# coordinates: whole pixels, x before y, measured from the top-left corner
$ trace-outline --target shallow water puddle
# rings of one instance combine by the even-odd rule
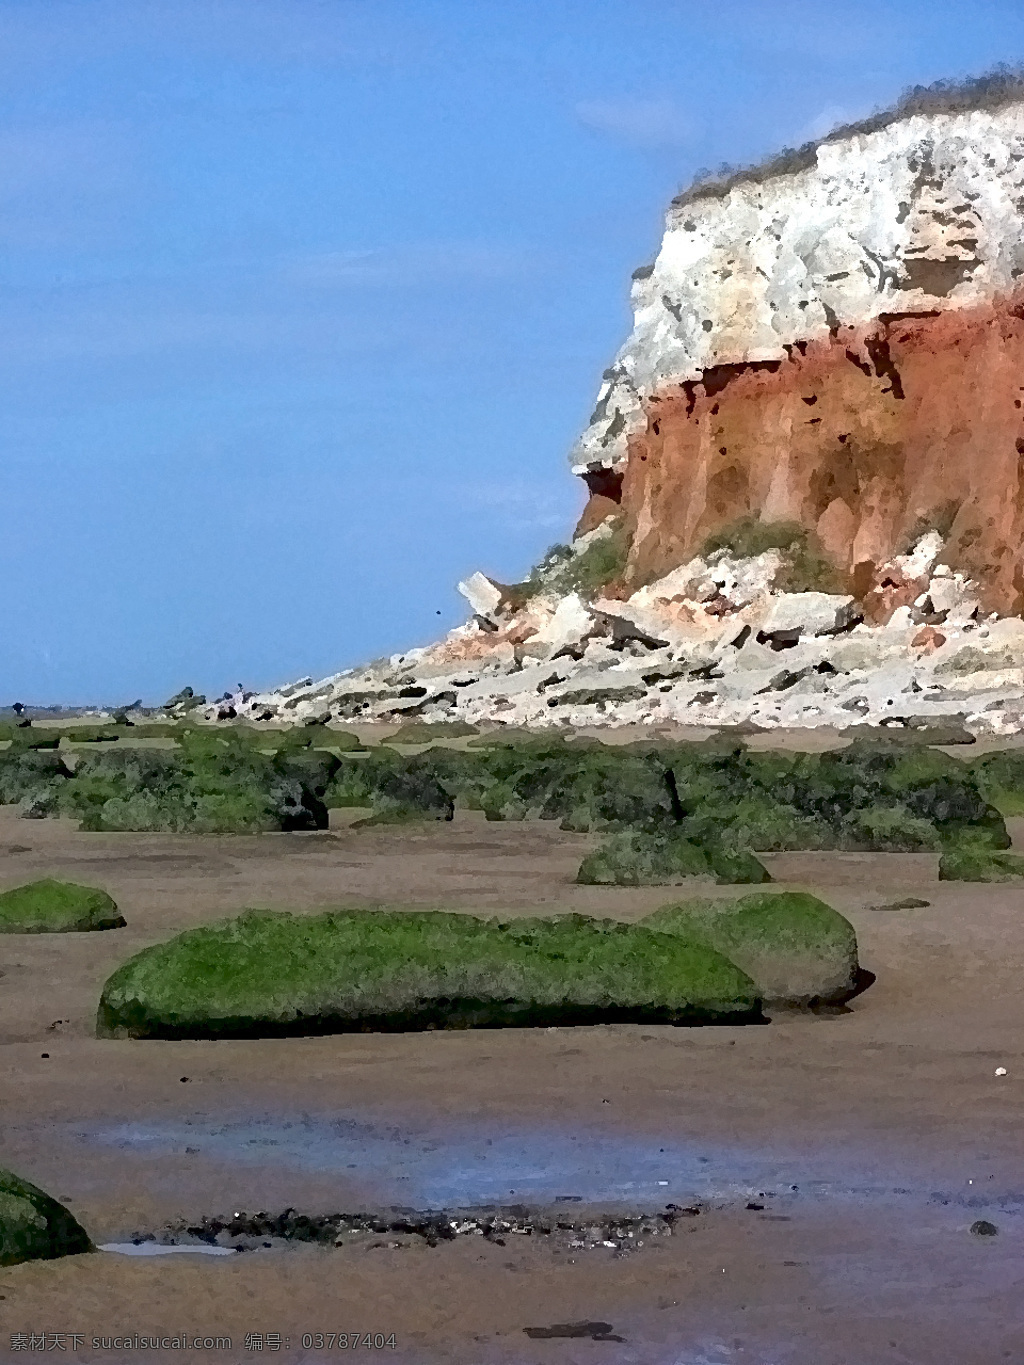
[[[965,1209],[993,1209],[1009,1215],[1024,1209],[1024,1194],[984,1179],[975,1182],[921,1170],[910,1154],[862,1153],[835,1148],[812,1157],[675,1141],[644,1135],[603,1132],[572,1133],[551,1125],[489,1126],[465,1122],[410,1128],[338,1117],[305,1117],[296,1120],[258,1119],[124,1124],[84,1134],[89,1140],[143,1156],[189,1155],[192,1159],[346,1176],[379,1205],[424,1209],[469,1208],[497,1204],[547,1205],[560,1202],[658,1207],[693,1200],[767,1200],[766,1215],[787,1201],[957,1205]]]

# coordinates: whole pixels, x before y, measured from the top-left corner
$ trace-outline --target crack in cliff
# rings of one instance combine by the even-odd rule
[[[866,336],[864,344],[874,366],[875,375],[880,378],[886,377],[890,380],[891,390],[894,398],[903,399],[905,396],[900,375],[891,355],[888,338],[877,336]]]

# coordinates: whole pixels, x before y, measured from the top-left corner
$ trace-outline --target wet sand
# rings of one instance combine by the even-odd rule
[[[640,1248],[568,1247],[565,1239],[462,1237],[431,1248],[418,1238],[358,1236],[336,1250],[296,1245],[219,1258],[181,1255],[139,1261],[108,1253],[0,1270],[0,1360],[28,1358],[9,1349],[11,1332],[81,1333],[78,1361],[260,1359],[243,1345],[246,1332],[281,1333],[279,1360],[333,1361],[341,1353],[317,1332],[394,1332],[397,1345],[358,1353],[406,1362],[654,1362],[679,1365],[983,1362],[1024,1359],[1023,974],[1024,888],[939,883],[931,855],[788,854],[765,858],[780,885],[816,890],[851,918],[875,983],[840,1016],[776,1015],[769,1027],[682,1029],[642,1026],[186,1043],[96,1041],[91,1032],[103,979],[134,950],[251,904],[301,910],[344,904],[440,905],[517,913],[571,909],[635,920],[676,893],[573,886],[572,876],[590,840],[539,822],[499,825],[461,814],[447,827],[222,838],[82,834],[62,821],[22,821],[0,810],[0,888],[51,873],[104,886],[118,899],[129,927],[101,934],[0,936],[0,1160],[69,1202],[97,1242],[123,1241],[173,1221],[248,1209],[326,1212],[489,1202],[548,1204],[563,1195],[576,1218],[591,1204],[656,1210],[659,1201],[697,1202],[702,1212]],[[135,1332],[231,1335],[231,1349],[96,1347],[91,1339]],[[609,1322],[622,1341],[528,1337],[523,1330],[579,1320]],[[910,895],[931,901],[927,908],[883,912],[869,907]],[[997,1237],[971,1236],[977,1217],[997,1224]]]

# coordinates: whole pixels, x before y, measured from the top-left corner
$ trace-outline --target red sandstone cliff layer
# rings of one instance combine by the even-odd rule
[[[928,529],[939,529],[948,539],[942,559],[979,581],[986,609],[1017,613],[1024,609],[1024,297],[1023,293],[986,306],[943,312],[885,316],[864,329],[834,325],[827,340],[789,345],[784,359],[713,367],[697,381],[664,387],[645,400],[646,426],[628,442],[628,458],[621,476],[598,470],[580,529],[596,523],[619,503],[632,544],[625,582],[635,585],[657,578],[700,551],[706,537],[744,516],[795,522],[815,531],[827,555],[848,574],[854,590],[865,591],[882,565]]]

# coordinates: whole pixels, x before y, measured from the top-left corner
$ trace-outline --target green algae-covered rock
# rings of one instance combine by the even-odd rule
[[[873,851],[890,852],[906,852],[929,851],[939,848],[940,840],[938,831],[932,822],[913,815],[907,810],[898,806],[874,806],[854,812],[844,821],[843,830],[853,844]]]
[[[646,886],[680,884],[695,878],[716,881],[721,884],[756,884],[771,881],[768,872],[751,852],[710,840],[693,841],[674,831],[627,830],[612,835],[582,861],[576,880],[582,884]]]
[[[942,844],[942,855],[939,862],[939,880],[983,882],[1010,882],[1024,879],[1024,857],[1005,851],[1009,841],[1004,842],[998,831],[974,826],[963,825],[946,831]]]
[[[841,1001],[855,990],[859,966],[856,934],[851,924],[833,908],[810,894],[795,892],[766,892],[752,894],[733,901],[690,901],[663,907],[641,921],[644,926],[710,945],[729,958],[752,978],[766,1000],[804,1005]]]
[[[93,1249],[87,1234],[70,1212],[62,1205],[37,1187],[0,1167],[0,1266],[10,1266],[27,1260],[50,1259],[87,1252]]]
[[[261,1037],[353,1031],[589,1023],[631,1020],[671,1023],[749,1022],[760,1017],[760,996],[750,978],[712,947],[648,929],[574,915],[502,922],[442,911],[341,911],[299,916],[281,912],[249,911],[236,919],[183,933],[167,943],[145,949],[117,970],[104,986],[97,1017],[98,1035],[167,1038]]]
[[[124,735],[128,733],[128,727],[118,727],[114,725],[97,725],[84,724],[70,726],[61,729],[61,737],[69,743],[73,744],[86,743],[100,743],[117,741]]]
[[[1010,853],[992,850],[979,845],[967,845],[949,846],[939,860],[939,880],[948,880],[978,882],[1008,882],[1024,880],[1024,857]]]
[[[34,933],[102,930],[123,927],[126,923],[113,899],[103,890],[54,879],[43,879],[0,893],[0,933]]]

